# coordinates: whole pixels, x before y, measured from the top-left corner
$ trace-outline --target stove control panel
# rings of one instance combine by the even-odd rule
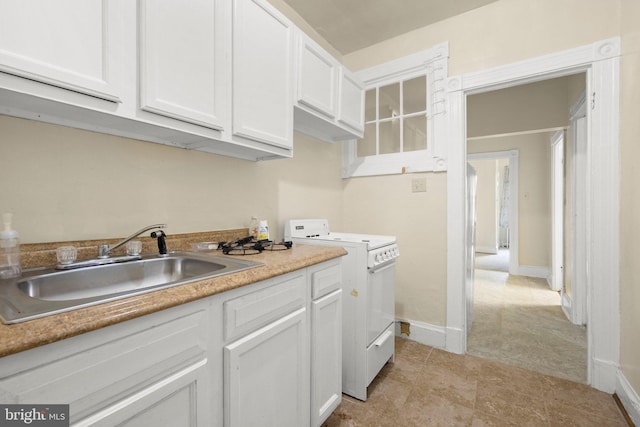
[[[397,244],[394,244],[386,246],[368,251],[368,256],[367,267],[370,269],[399,257],[400,253]]]

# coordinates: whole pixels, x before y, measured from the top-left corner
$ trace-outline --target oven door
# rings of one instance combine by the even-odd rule
[[[367,325],[367,345],[369,345],[394,322],[395,314],[394,284],[395,266],[395,260],[389,262],[368,270],[368,290]]]

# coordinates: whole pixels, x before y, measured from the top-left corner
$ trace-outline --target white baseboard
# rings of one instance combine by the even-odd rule
[[[640,426],[640,398],[636,392],[623,374],[622,370],[618,370],[616,385],[616,393],[618,396],[628,414],[636,426]]]
[[[518,275],[546,279],[548,282],[550,279],[550,271],[548,267],[538,266],[530,266],[521,264],[518,268]]]
[[[479,253],[497,255],[499,251],[497,246],[491,247],[493,246],[476,246],[475,251],[477,253]]]
[[[401,319],[397,319],[395,323],[395,334],[400,337],[415,341],[422,344],[438,348],[445,349],[446,341],[445,327],[414,321]],[[401,334],[400,329],[400,324],[402,321],[410,324],[410,332],[409,336]]]
[[[616,385],[619,368],[616,363],[595,358],[593,360],[591,376],[591,386],[601,391],[612,393],[616,390]]]

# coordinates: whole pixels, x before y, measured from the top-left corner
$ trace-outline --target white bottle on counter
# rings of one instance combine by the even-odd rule
[[[12,213],[6,213],[2,215],[4,226],[3,231],[0,231],[0,279],[6,279],[21,277],[20,256],[19,236],[17,231],[12,229]]]
[[[259,224],[259,228],[258,239],[256,240],[269,240],[269,233],[267,220],[260,220]]]

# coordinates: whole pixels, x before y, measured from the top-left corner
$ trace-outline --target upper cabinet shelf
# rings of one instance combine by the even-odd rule
[[[293,153],[293,128],[325,141],[351,139],[362,134],[363,87],[339,63],[307,38],[300,48],[303,34],[265,0],[190,0],[187,5],[171,0],[72,0],[62,8],[46,0],[34,0],[27,2],[8,2],[0,15],[0,111],[5,114],[251,160],[291,157]]]

